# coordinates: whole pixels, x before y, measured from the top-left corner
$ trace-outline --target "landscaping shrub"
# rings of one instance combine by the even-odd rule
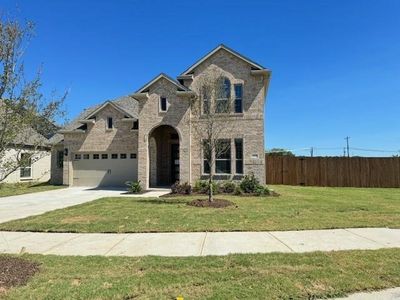
[[[236,188],[236,184],[232,181],[227,181],[222,184],[222,189],[224,193],[230,193],[228,194],[234,193]]]
[[[250,175],[245,175],[241,182],[240,183],[239,188],[240,186],[241,191],[235,191],[235,195],[236,193],[240,194],[240,192],[257,195],[258,196],[265,196],[269,195],[274,196],[280,196],[272,190],[271,190],[266,186],[261,185],[258,180],[254,175],[253,173],[248,174]]]
[[[133,193],[140,193],[142,190],[142,188],[140,184],[140,181],[129,181],[125,183],[128,187],[128,192]]]
[[[242,189],[241,189],[240,185],[238,185],[235,187],[234,194],[237,195],[242,195],[243,193]]]
[[[259,181],[258,180],[254,175],[253,173],[248,174],[250,175],[245,175],[241,182],[240,183],[240,187],[244,193],[256,193],[257,190],[260,185]]]
[[[181,194],[190,195],[192,192],[192,186],[187,182],[186,182],[182,184],[178,181],[171,186],[171,190],[172,194]]]
[[[260,185],[256,188],[255,194],[258,196],[263,196],[270,195],[270,191],[268,187]]]
[[[208,194],[209,190],[209,184],[208,180],[197,180],[195,183],[194,190],[195,192],[203,194]],[[212,188],[213,194],[216,194],[220,192],[220,186],[217,182],[213,181],[212,182]]]

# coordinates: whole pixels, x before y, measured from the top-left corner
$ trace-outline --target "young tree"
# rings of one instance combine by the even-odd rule
[[[42,149],[47,146],[47,139],[56,132],[55,120],[63,116],[62,105],[67,93],[57,99],[54,94],[47,100],[40,91],[42,85],[40,71],[30,81],[25,77],[23,58],[26,45],[32,37],[34,27],[31,22],[22,24],[17,21],[8,19],[0,16],[0,170],[0,183],[18,168],[23,168],[42,157]]]
[[[192,127],[197,140],[199,141],[203,151],[203,158],[205,162],[204,173],[208,173],[208,201],[213,202],[213,180],[215,173],[216,162],[215,158],[222,158],[226,155],[230,155],[230,139],[225,138],[233,129],[233,123],[229,118],[229,112],[231,112],[232,103],[231,92],[231,85],[229,79],[224,76],[221,72],[215,71],[206,74],[197,79],[191,88],[197,91],[197,96],[193,98],[192,105],[192,113],[194,117]]]

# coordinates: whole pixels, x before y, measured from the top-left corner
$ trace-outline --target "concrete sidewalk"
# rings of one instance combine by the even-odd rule
[[[105,189],[82,187],[71,187],[69,188],[26,194],[0,198],[0,223],[8,221],[27,217],[44,213],[53,210],[80,204],[104,197],[158,197],[171,191],[167,189],[155,189],[145,193],[136,195],[127,194],[125,189]]]
[[[399,300],[400,298],[400,288],[390,288],[392,289],[387,289],[379,291],[369,292],[364,292],[356,293],[346,297],[333,299],[334,300],[378,300],[376,299],[383,300]]]
[[[245,253],[296,252],[329,251],[363,249],[374,249],[400,247],[400,229],[376,228],[360,228],[356,229],[314,230],[277,232],[206,232],[188,233],[144,233],[122,234],[108,234],[94,233],[90,234],[62,233],[7,232],[0,232],[0,253],[19,253],[23,252],[44,254],[71,255],[136,256],[154,255],[163,256],[189,256],[226,255],[232,253]]]

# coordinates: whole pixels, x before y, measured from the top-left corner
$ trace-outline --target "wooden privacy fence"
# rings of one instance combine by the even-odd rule
[[[273,156],[265,155],[266,171],[266,180],[267,184],[301,185],[310,186],[352,187],[400,187],[400,158],[395,157],[391,158],[337,157],[301,157],[279,156]]]

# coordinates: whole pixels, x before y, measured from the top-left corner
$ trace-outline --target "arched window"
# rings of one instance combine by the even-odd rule
[[[229,107],[231,92],[231,83],[229,79],[225,77],[223,78],[222,78],[218,84],[217,88],[216,109],[216,113],[228,113],[229,111]]]

